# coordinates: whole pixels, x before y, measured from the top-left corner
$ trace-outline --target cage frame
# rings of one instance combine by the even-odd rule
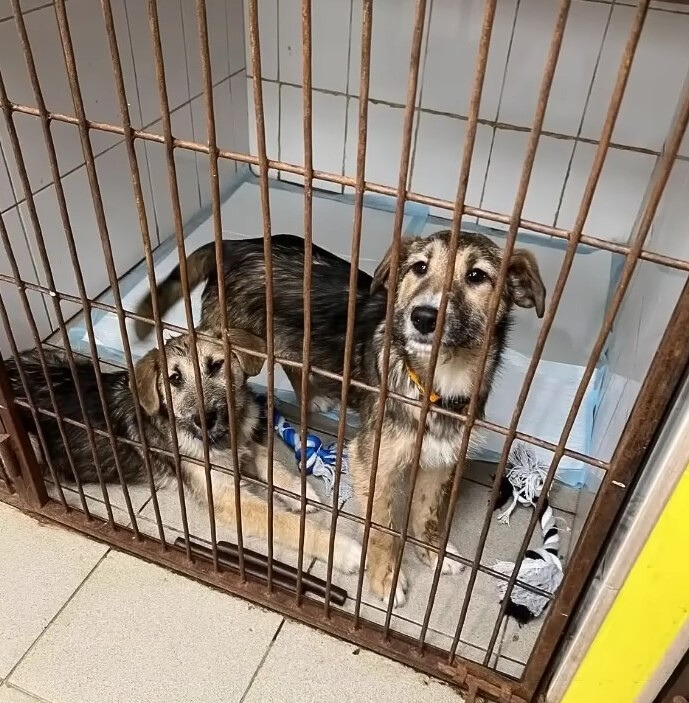
[[[92,428],[85,412],[84,424],[35,407],[28,392],[26,404],[12,397],[5,365],[0,359],[0,420],[9,434],[0,435],[0,500],[277,611],[450,682],[466,690],[468,703],[483,695],[505,703],[529,702],[541,693],[568,624],[626,499],[689,365],[689,280],[685,283],[613,455],[607,462],[566,449],[567,440],[588,384],[639,260],[689,273],[689,261],[645,250],[644,244],[689,121],[689,78],[685,83],[674,118],[628,244],[613,243],[583,231],[607,152],[651,0],[639,0],[575,225],[567,230],[522,218],[522,212],[571,2],[560,1],[513,208],[509,215],[470,206],[465,202],[483,85],[497,0],[486,0],[456,198],[449,202],[408,189],[410,155],[427,0],[416,0],[397,188],[365,180],[373,0],[363,0],[358,149],[356,178],[313,169],[311,0],[302,0],[304,166],[270,159],[267,155],[257,0],[247,2],[258,155],[218,148],[205,0],[195,0],[207,121],[207,143],[178,139],[172,133],[156,0],[147,0],[164,134],[132,128],[110,0],[100,0],[123,124],[90,121],[85,113],[64,0],[54,0],[75,115],[50,112],[45,105],[19,0],[10,0],[37,106],[12,103],[0,74],[0,105],[37,238],[47,286],[21,279],[4,221],[0,215],[0,237],[10,260],[12,275],[0,274],[0,281],[17,287],[38,349],[43,348],[25,292],[32,291],[52,300],[70,369],[77,380],[60,301],[78,302],[84,309],[93,367],[101,378],[90,309],[116,313],[124,341],[126,369],[132,375],[134,366],[124,320],[145,319],[155,325],[158,347],[164,365],[163,331],[185,332],[202,339],[193,329],[182,218],[174,158],[176,148],[208,155],[211,201],[225,360],[231,353],[222,270],[223,255],[218,163],[222,158],[258,167],[266,267],[267,353],[236,349],[265,358],[268,365],[268,417],[274,406],[274,364],[302,369],[300,432],[307,432],[308,372],[341,381],[343,408],[351,385],[378,394],[377,437],[379,441],[387,397],[419,407],[421,428],[429,411],[450,414],[465,424],[461,458],[454,475],[449,509],[438,548],[407,535],[414,481],[419,465],[423,436],[421,429],[415,437],[412,482],[402,529],[394,531],[372,522],[370,499],[364,519],[364,542],[354,615],[331,608],[332,558],[338,517],[357,518],[334,506],[317,505],[331,514],[330,543],[324,604],[275,588],[272,570],[272,517],[274,493],[289,495],[300,500],[300,542],[297,583],[301,584],[307,499],[305,473],[302,469],[300,495],[273,485],[272,433],[268,432],[268,490],[269,524],[267,586],[247,574],[244,566],[235,410],[232,383],[227,383],[227,402],[230,410],[239,560],[238,574],[222,568],[219,562],[212,489],[208,441],[203,461],[207,485],[212,559],[207,561],[192,558],[176,436],[172,450],[186,545],[183,551],[166,542],[148,457],[155,449],[141,442],[160,538],[156,539],[139,532],[122,472],[118,471],[132,525],[129,529],[115,524],[105,482],[100,481],[108,519],[92,517],[77,478],[82,511],[69,507],[60,489],[60,501],[50,499],[27,433],[19,419],[18,404],[55,418],[59,426],[76,424],[86,431],[92,446],[95,434],[107,435],[117,457],[115,438],[103,403],[108,432]],[[493,293],[477,388],[481,384],[500,292],[507,276],[507,263],[520,229],[566,241],[567,248],[556,286],[551,294],[533,356],[508,428],[477,417],[477,397],[473,396],[465,414],[433,407],[428,394],[416,402],[387,389],[394,284],[389,287],[381,387],[377,389],[352,378],[354,282],[360,251],[364,193],[394,196],[397,200],[392,236],[391,279],[396,281],[405,201],[418,202],[452,212],[451,252],[456,252],[463,215],[477,216],[508,227],[504,258]],[[478,571],[506,581],[509,596],[538,517],[561,456],[574,457],[604,471],[604,477],[559,588],[553,599],[520,680],[486,667],[508,602],[505,596],[483,665],[455,654]],[[624,255],[624,265],[558,444],[550,443],[516,429],[579,244]],[[41,122],[72,264],[79,282],[80,265],[61,184],[51,124],[58,121],[78,127],[110,283],[115,296],[114,306],[88,298],[81,278],[78,297],[56,290],[13,117],[15,113],[33,116]],[[314,179],[355,188],[350,288],[343,374],[333,374],[310,364],[310,256],[313,239],[312,204]],[[271,230],[268,171],[274,169],[304,177],[305,329],[301,363],[282,359],[274,353]],[[93,130],[124,136],[142,234],[144,257],[153,296],[152,320],[123,309],[90,135]],[[393,580],[392,594],[399,574],[404,544],[419,544],[439,554],[420,638],[412,638],[390,629],[393,599],[389,600],[383,627],[359,618],[367,540],[372,528],[397,535],[403,541]],[[554,453],[543,490],[524,537],[513,573],[508,578],[479,563],[511,443],[520,438]],[[162,322],[155,292],[152,252],[135,146],[137,139],[164,145],[188,329]],[[471,560],[445,553],[466,457],[469,433],[473,425],[499,432],[505,439],[476,554]],[[471,566],[470,583],[462,605],[450,653],[424,642],[444,556]],[[426,387],[430,386],[438,356],[452,270],[447,267]],[[338,424],[335,496],[339,485],[346,416],[342,412]],[[0,295],[0,318],[7,332],[14,358],[19,358],[7,310]],[[203,399],[197,357],[193,364],[200,403]],[[378,447],[374,452],[370,486],[375,486]],[[171,393],[168,379],[163,375],[167,401]]]

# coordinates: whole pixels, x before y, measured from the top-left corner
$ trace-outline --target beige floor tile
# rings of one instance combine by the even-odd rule
[[[89,493],[84,485],[84,494],[89,512],[92,516],[100,518],[104,520],[108,519],[107,511],[101,492],[97,496],[94,489]],[[67,505],[81,512],[83,511],[80,495],[74,486],[63,486],[63,492]],[[117,525],[128,526],[130,522],[129,514],[125,510],[118,507],[111,501],[111,506],[114,520]],[[57,488],[54,483],[46,481],[47,492],[50,497],[61,504],[61,499]],[[93,486],[93,484],[87,484],[87,486]]]
[[[0,564],[2,572],[2,596],[0,600],[0,676],[5,677],[16,664],[105,553],[107,547],[60,528],[43,524],[6,505],[0,504]]]
[[[461,703],[462,697],[453,689],[401,665],[350,644],[328,637],[300,624],[286,622],[244,699],[245,703],[281,702],[326,703],[330,702],[374,700],[378,703],[416,703],[423,700],[432,700],[436,703]]]
[[[237,701],[245,689],[281,622],[280,617],[155,566],[113,551],[101,564],[14,673],[12,682],[33,693],[57,703],[148,702]]]
[[[126,525],[130,523],[123,490],[119,484],[107,483],[106,487],[116,523]],[[128,490],[134,513],[138,513],[151,499],[151,493],[148,483],[136,483],[128,486]],[[94,506],[94,513],[100,517],[106,516],[104,496],[99,483],[87,483],[82,485],[90,510],[93,503],[100,503],[102,507]],[[76,484],[70,483],[63,483],[63,490],[70,506],[75,499],[74,507],[80,507],[79,496]],[[59,501],[57,490],[52,481],[47,479],[50,495]]]
[[[4,684],[6,685],[0,685],[0,703],[36,703],[40,700],[18,689]]]

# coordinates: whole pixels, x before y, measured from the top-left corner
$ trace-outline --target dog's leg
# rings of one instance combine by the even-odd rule
[[[291,470],[274,456],[273,461],[273,480],[275,485],[301,495],[301,479],[296,467]],[[267,481],[267,473],[268,455],[267,448],[262,445],[256,445],[254,455],[258,476],[262,481]],[[277,494],[288,509],[296,512],[300,511],[300,499],[284,496]],[[311,484],[307,480],[306,487],[306,498],[320,503],[320,497]],[[317,510],[315,506],[307,504],[306,512],[311,513]]]
[[[435,546],[439,545],[439,525],[443,506],[446,497],[444,487],[449,472],[444,472],[437,470],[420,470],[417,475],[416,485],[414,493],[411,516],[411,523],[412,531],[416,538]],[[419,547],[416,552],[422,561],[434,570],[437,564],[438,554],[433,551]],[[464,570],[463,565],[446,557],[443,562],[442,574],[456,574]],[[459,554],[458,549],[448,542],[446,551],[450,554]]]
[[[336,400],[321,394],[317,386],[310,379],[309,388],[309,412],[316,412],[325,413],[336,407]],[[294,390],[298,403],[301,403],[301,384],[302,374],[300,369],[286,366],[283,368]]]
[[[241,516],[244,535],[260,538],[267,541],[268,535],[268,514],[266,501],[250,493],[241,492]],[[219,472],[213,472],[213,488],[216,517],[232,527],[236,527],[237,521],[233,480],[230,476]],[[273,531],[275,544],[297,552],[299,547],[300,517],[296,514],[276,510],[273,514]],[[333,562],[334,566],[344,573],[353,573],[358,569],[361,556],[361,544],[347,535],[337,534],[335,540]],[[313,557],[327,563],[330,533],[328,528],[316,522],[311,518],[305,522],[304,555],[308,558]],[[185,484],[200,501],[206,502],[206,485],[204,468],[184,461],[182,469]]]
[[[372,526],[369,538],[367,557],[367,566],[371,591],[382,600],[388,601],[391,591],[393,573],[401,545],[399,538],[383,533]],[[394,497],[399,488],[399,483],[403,477],[394,447],[387,446],[384,437],[380,451],[372,513],[372,522],[394,529]],[[360,455],[357,438],[350,445],[349,454],[350,470],[355,494],[362,509],[367,505],[369,491],[370,469]],[[400,571],[394,597],[394,607],[401,607],[406,602],[407,579],[403,571]]]

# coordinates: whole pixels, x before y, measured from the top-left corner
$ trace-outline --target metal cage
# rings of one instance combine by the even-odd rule
[[[387,397],[420,406],[420,429],[429,413],[454,413],[465,425],[462,456],[452,479],[449,512],[442,526],[440,547],[422,545],[439,553],[420,636],[414,639],[391,628],[393,600],[388,601],[384,626],[375,625],[360,615],[364,569],[360,568],[354,615],[332,606],[332,551],[339,518],[364,525],[363,568],[369,532],[384,526],[372,524],[372,500],[363,519],[330,506],[318,506],[331,513],[330,558],[322,602],[303,597],[304,559],[300,551],[294,593],[285,590],[276,579],[272,540],[267,544],[266,574],[257,576],[244,555],[241,525],[240,480],[236,450],[234,458],[235,501],[239,515],[237,568],[228,568],[216,537],[209,453],[204,456],[211,537],[206,559],[191,551],[184,493],[178,470],[177,483],[186,544],[181,549],[166,540],[147,453],[161,450],[142,444],[159,534],[157,539],[140,532],[125,482],[121,481],[132,526],[116,525],[105,482],[101,481],[107,520],[92,515],[79,482],[81,509],[69,505],[62,491],[51,500],[29,437],[19,418],[4,365],[0,363],[0,417],[7,433],[0,441],[0,498],[125,550],[256,602],[453,683],[467,692],[469,703],[481,696],[504,702],[533,701],[541,691],[568,624],[628,492],[640,470],[689,359],[689,285],[685,284],[611,461],[567,450],[567,441],[585,393],[637,265],[642,260],[687,274],[689,262],[643,248],[689,121],[689,80],[678,98],[678,106],[628,246],[583,232],[609,147],[650,2],[638,1],[574,227],[569,230],[524,219],[522,215],[571,3],[560,0],[512,211],[503,214],[471,206],[466,200],[497,0],[486,0],[471,91],[466,136],[453,202],[409,190],[409,174],[415,110],[427,0],[416,0],[397,188],[365,180],[374,1],[363,0],[356,178],[313,169],[311,0],[301,2],[304,166],[268,159],[262,81],[258,0],[247,2],[258,155],[218,148],[205,0],[195,0],[208,134],[203,143],[175,138],[172,125],[156,0],[147,1],[163,134],[132,127],[111,0],[100,0],[122,121],[118,124],[90,121],[85,111],[65,0],[53,0],[75,114],[52,113],[46,106],[20,1],[10,0],[34,98],[34,105],[13,103],[0,74],[0,102],[9,145],[23,187],[28,215],[35,232],[45,284],[22,280],[4,219],[0,217],[0,235],[12,270],[0,280],[15,287],[32,328],[33,344],[43,349],[26,292],[40,294],[50,305],[73,374],[74,361],[61,302],[74,303],[84,309],[92,361],[102,389],[98,352],[89,310],[115,312],[124,342],[126,369],[132,375],[135,368],[124,321],[138,317],[123,308],[107,219],[92,144],[94,133],[110,133],[124,138],[141,231],[149,284],[155,292],[153,247],[145,205],[137,144],[151,142],[164,145],[188,329],[195,338],[185,257],[184,223],[176,173],[175,153],[182,149],[208,157],[211,198],[225,359],[230,355],[224,283],[219,163],[226,159],[259,169],[266,274],[268,414],[271,418],[275,400],[273,391],[275,362],[302,368],[301,432],[307,431],[308,374],[331,376],[341,382],[343,408],[352,385],[378,395],[377,433],[379,439]],[[419,403],[390,392],[387,381],[395,284],[389,285],[381,387],[376,389],[352,378],[353,318],[365,192],[396,197],[391,256],[393,273],[399,262],[405,201],[443,208],[452,218],[451,253],[456,254],[463,215],[477,216],[507,227],[504,263],[514,247],[519,229],[566,242],[566,251],[509,427],[478,418],[476,396],[462,415],[432,405],[427,395]],[[516,585],[518,570],[538,522],[538,514],[563,456],[572,456],[604,472],[603,481],[565,573],[564,581],[555,596],[535,590],[553,599],[521,680],[487,667],[508,605],[505,597],[491,632],[486,660],[476,663],[456,654],[478,573],[507,582],[508,595]],[[518,431],[519,421],[579,245],[610,251],[623,257],[624,264],[557,445]],[[312,348],[310,291],[313,236],[313,184],[315,179],[355,189],[348,321],[343,376],[334,375],[309,363]],[[455,557],[470,569],[469,585],[458,609],[454,640],[448,652],[425,642],[465,465],[469,432],[475,424],[505,437],[477,547],[471,557]],[[269,173],[272,168],[303,177],[305,331],[301,364],[277,357],[274,344]],[[480,562],[511,446],[517,438],[554,452],[544,488],[524,537],[513,573],[506,578]],[[61,122],[78,127],[114,306],[89,298],[60,173],[53,126]],[[19,113],[39,122],[47,149],[64,233],[79,292],[76,296],[57,290],[15,120]],[[27,403],[34,417],[43,412],[55,418],[64,437],[67,424],[110,438],[114,456],[118,443],[105,405],[106,429],[93,428],[86,413],[80,423]],[[432,349],[431,374],[437,362],[451,279],[449,264]],[[163,350],[163,331],[187,331],[162,321],[154,293],[153,314],[158,348]],[[13,317],[0,296],[0,316],[15,358],[19,353],[12,334]],[[494,322],[507,272],[506,262],[500,269],[488,319]],[[273,436],[269,433],[268,500],[272,517],[274,492],[290,493],[275,487],[272,480]],[[338,456],[335,495],[339,484],[346,415],[341,413],[337,431]],[[411,496],[399,536],[403,543],[422,544],[408,533]],[[415,437],[412,482],[418,471],[424,431]],[[301,507],[302,548],[306,511],[306,477],[302,474]],[[490,338],[482,346],[481,371],[485,370]],[[228,404],[234,421],[234,394],[228,385]],[[377,457],[371,468],[371,487],[376,485]],[[173,457],[179,470],[181,452],[175,442]],[[196,382],[200,384],[198,358],[194,359]],[[169,382],[164,374],[166,398],[171,397]],[[398,582],[401,555],[392,582]],[[55,392],[46,381],[56,411]]]

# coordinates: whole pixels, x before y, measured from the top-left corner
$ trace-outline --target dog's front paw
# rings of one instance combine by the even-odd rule
[[[370,579],[370,589],[375,595],[387,604],[389,601],[392,588],[392,583],[393,575],[392,571],[387,571],[383,574],[379,573],[373,574]],[[406,594],[408,586],[408,582],[406,576],[403,571],[400,571],[394,595],[394,608],[401,608],[406,602]]]
[[[337,405],[334,400],[326,396],[317,395],[311,398],[309,402],[309,411],[317,413],[326,413],[334,409]]]
[[[444,556],[441,575],[453,575],[461,573],[465,570],[465,566],[459,562]],[[435,571],[438,561],[438,554],[427,549],[419,549],[418,553],[420,560]],[[449,541],[446,550],[447,554],[459,555],[458,549]]]
[[[291,496],[279,496],[287,509],[291,512],[299,513],[301,510],[301,502],[300,498],[295,498]],[[306,486],[306,496],[308,500],[313,501],[320,502],[320,497],[311,484],[307,483]],[[317,506],[307,503],[306,508],[306,513],[309,514],[313,513],[318,510]],[[301,486],[296,486],[290,489],[297,493],[301,493]]]
[[[306,496],[309,501],[313,501],[320,502],[320,497],[316,491],[310,483],[307,483],[306,488]],[[306,514],[312,513],[318,510],[317,506],[307,503],[306,508]]]
[[[336,535],[334,546],[333,561],[333,565],[340,571],[344,573],[354,573],[358,570],[360,565],[362,548],[361,544],[352,538],[345,535]]]
[[[444,575],[454,575],[462,573],[465,569],[465,565],[456,560],[450,559],[445,555],[443,562],[441,573]],[[448,541],[445,553],[457,556],[459,555],[459,551],[452,543]],[[438,555],[434,553],[433,565],[432,565],[434,569],[437,565]]]

